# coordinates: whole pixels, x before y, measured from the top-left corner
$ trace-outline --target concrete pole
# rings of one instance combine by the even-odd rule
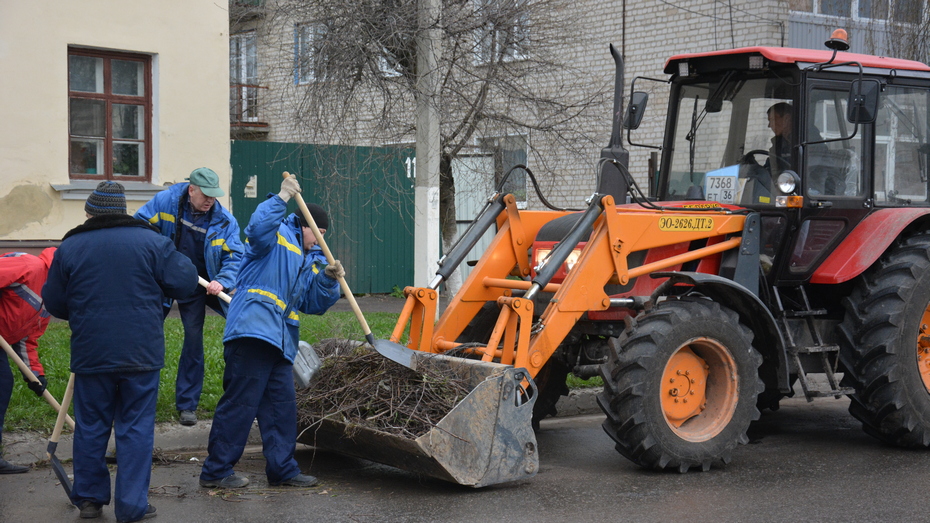
[[[438,104],[438,63],[441,52],[440,31],[438,27],[440,12],[440,0],[418,0],[419,10],[418,18],[419,28],[417,39],[417,90],[415,220],[414,262],[415,266],[414,281],[416,286],[425,286],[431,281],[437,269],[440,249],[439,178],[440,156],[440,138]]]

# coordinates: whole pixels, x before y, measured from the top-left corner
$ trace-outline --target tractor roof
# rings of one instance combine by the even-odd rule
[[[777,47],[747,47],[735,49],[697,53],[680,54],[673,56],[666,63],[664,72],[668,74],[674,74],[679,72],[678,63],[685,61],[693,63],[698,62],[732,62],[729,59],[760,55],[770,62],[775,62],[785,64],[804,64],[821,63],[829,61],[833,54],[833,50],[817,50]],[[846,62],[858,62],[864,67],[887,69],[922,71],[930,71],[930,66],[916,61],[845,52],[838,52],[833,62],[837,63]],[[713,58],[716,60],[704,60],[708,58]]]

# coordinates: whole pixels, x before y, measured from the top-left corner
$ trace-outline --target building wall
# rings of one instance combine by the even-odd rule
[[[160,0],[156,2],[129,2],[118,0],[82,0],[78,2],[34,0],[0,3],[0,63],[4,64],[0,81],[0,114],[4,123],[0,131],[0,240],[58,240],[69,230],[84,220],[83,199],[67,200],[52,185],[69,184],[68,45],[153,55],[153,161],[152,184],[161,185],[180,182],[194,169],[205,165],[216,171],[227,189],[230,181],[228,103],[228,14],[225,4],[206,0]],[[135,212],[153,192],[129,190],[129,213]]]
[[[668,77],[662,72],[666,59],[674,54],[759,45],[780,46],[787,44],[788,0],[733,0],[731,9],[720,3],[686,0],[676,2],[604,0],[581,0],[575,4],[577,18],[571,33],[575,36],[559,50],[566,63],[576,66],[583,85],[613,94],[614,63],[607,46],[612,43],[623,52],[626,60],[625,95],[629,93],[630,82],[637,75],[663,79]],[[531,151],[527,162],[539,180],[544,197],[557,206],[582,207],[595,188],[597,164],[601,149],[608,144],[612,123],[612,95],[607,95],[600,106],[575,124],[587,135],[570,144],[546,141],[540,133],[529,133]],[[271,141],[304,141],[292,115],[293,107],[299,102],[301,89],[293,82],[293,24],[271,17],[248,28],[259,27],[259,65],[262,84],[268,86],[264,102],[271,129],[267,139]],[[642,127],[634,133],[635,141],[659,146],[664,127],[668,88],[662,83],[637,83],[651,91],[649,105]],[[648,175],[647,163],[651,149],[627,146],[631,153],[630,171],[646,191]],[[358,119],[358,145],[384,145],[375,138],[366,138],[364,115]],[[536,82],[541,88],[560,89],[557,77],[526,77],[524,82]],[[529,209],[543,206],[528,186]]]

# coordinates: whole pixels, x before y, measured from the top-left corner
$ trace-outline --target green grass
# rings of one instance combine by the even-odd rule
[[[14,379],[16,383],[6,416],[4,431],[31,430],[50,434],[55,422],[55,412],[46,402],[27,388],[18,369],[13,366]],[[222,337],[226,320],[217,316],[206,316],[204,329],[205,377],[198,414],[200,418],[210,418],[222,393],[223,355]],[[39,352],[49,384],[48,389],[58,401],[62,398],[70,372],[70,328],[66,322],[52,322],[39,342]],[[174,391],[178,360],[183,339],[183,329],[180,319],[168,318],[165,322],[166,351],[165,366],[161,371],[156,421],[166,421],[176,419]],[[353,312],[329,312],[322,316],[301,315],[301,339],[313,344],[322,339],[337,338],[364,339],[361,329]],[[376,339],[388,339],[399,316],[393,313],[366,313],[365,317]],[[569,374],[567,381],[569,388],[583,388],[604,386],[601,378],[596,377],[583,381]]]
[[[32,430],[50,434],[55,422],[56,415],[53,408],[27,388],[18,369],[13,367],[15,385],[4,423],[4,431]],[[226,320],[217,316],[206,316],[204,328],[205,377],[198,414],[202,418],[210,418],[222,393],[223,355],[222,337]],[[39,342],[39,352],[48,380],[48,389],[57,400],[61,401],[70,373],[70,328],[66,322],[52,322]],[[180,319],[168,318],[165,322],[166,351],[165,366],[161,371],[156,416],[157,422],[176,419],[174,392],[178,360],[183,339],[183,329]],[[329,312],[322,316],[301,315],[301,339],[313,344],[321,339],[335,337],[363,339],[361,328],[352,312]],[[387,338],[394,327],[398,314],[388,313],[367,313],[365,316],[375,338]]]

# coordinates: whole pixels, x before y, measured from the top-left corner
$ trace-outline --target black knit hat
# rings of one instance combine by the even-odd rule
[[[311,216],[316,224],[318,229],[328,229],[329,225],[328,215],[322,207],[314,203],[310,203],[306,205],[310,212]],[[298,213],[301,225],[304,227],[309,227],[309,226],[302,213]]]
[[[97,187],[89,196],[85,204],[85,212],[93,216],[117,214],[126,214],[127,209],[125,196],[123,187],[120,183],[111,181],[105,181],[99,183]]]

